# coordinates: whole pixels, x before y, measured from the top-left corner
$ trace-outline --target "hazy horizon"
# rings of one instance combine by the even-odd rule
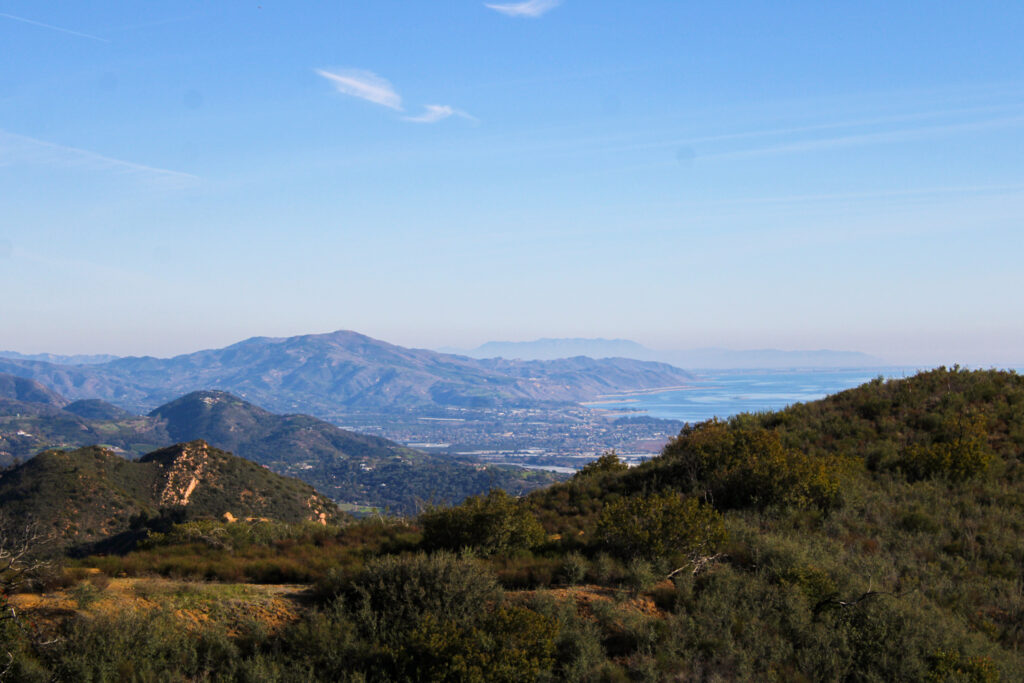
[[[865,352],[897,365],[1015,366],[1024,363],[1024,282],[1021,218],[1024,213],[1024,62],[1019,58],[1024,9],[1019,3],[921,5],[912,3],[698,5],[672,2],[415,3],[191,5],[170,2],[47,4],[24,0],[4,4],[0,36],[9,57],[0,93],[0,349],[29,353],[169,356],[228,345],[253,336],[284,337],[346,328],[402,346],[472,348],[488,341],[526,341],[543,337],[628,338],[655,349],[833,349]]]
[[[487,340],[473,346],[429,345],[402,342],[366,335],[387,343],[410,348],[426,349],[446,353],[462,353],[471,352],[487,343],[528,343],[544,341],[620,341],[637,343],[651,351],[668,353],[714,351],[739,352],[773,351],[790,352],[844,352],[869,354],[859,349],[845,348],[782,348],[762,346],[745,348],[717,346],[697,347],[652,347],[637,340],[624,337],[611,339],[601,338],[558,338],[548,337],[518,340]],[[30,350],[10,348],[0,348],[0,353],[12,352],[27,356],[50,354],[60,356],[72,356],[109,355],[118,357],[145,356],[168,358],[213,349],[218,349],[255,338],[287,338],[293,336],[303,336],[329,334],[336,332],[352,332],[366,334],[357,330],[338,329],[295,335],[258,335],[207,346],[191,347],[181,346],[181,350],[161,353],[148,351],[119,353],[107,350],[80,351],[72,347],[65,351],[55,351],[51,349]],[[900,358],[876,356],[880,363],[861,367],[914,368],[925,369],[943,365],[947,366],[960,365],[964,367],[1019,369],[1024,367],[1024,363],[1012,359],[990,362],[979,361],[973,362],[960,359],[926,358]]]

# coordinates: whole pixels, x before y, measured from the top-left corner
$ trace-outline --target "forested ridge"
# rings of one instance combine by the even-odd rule
[[[498,491],[468,499],[457,507],[431,507],[415,518],[380,518],[333,526],[193,521],[154,531],[131,553],[79,559],[25,580],[43,590],[77,591],[88,598],[73,615],[29,628],[12,618],[2,622],[13,663],[7,674],[17,680],[350,680],[541,680],[1024,681],[1024,379],[1008,371],[968,371],[954,366],[899,380],[879,380],[816,402],[687,427],[652,462],[628,469],[610,452],[566,481],[518,499]],[[182,592],[194,581],[309,584],[305,605],[284,622],[248,621],[212,610],[199,624],[181,621]],[[172,578],[182,586],[146,608],[98,609],[117,582],[152,581]],[[88,567],[114,583],[84,574]]]

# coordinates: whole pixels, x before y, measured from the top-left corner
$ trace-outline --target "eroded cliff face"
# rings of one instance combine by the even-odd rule
[[[15,519],[34,519],[45,529],[52,529],[60,544],[90,543],[136,529],[139,520],[152,519],[169,512],[182,513],[180,519],[216,519],[257,521],[334,523],[346,517],[332,501],[301,481],[276,474],[267,468],[209,445],[204,441],[191,441],[154,451],[137,460],[128,460],[110,450],[95,446],[69,451],[47,450],[19,466],[0,473],[0,513]]]
[[[181,446],[181,454],[168,463],[161,463],[163,472],[162,481],[157,481],[157,489],[155,497],[161,507],[187,506],[193,493],[200,484],[207,471],[210,458],[209,453],[209,445],[203,441],[194,441]]]
[[[306,503],[311,512],[310,520],[314,521],[326,526],[330,513],[330,508],[334,505],[323,497],[318,495],[311,495],[308,499]]]
[[[196,440],[161,450],[152,460],[158,464],[159,474],[155,483],[154,498],[160,507],[202,507],[203,512],[229,521],[295,518],[297,511],[305,520],[326,524],[336,518],[337,510],[333,502],[304,485],[299,484],[301,490],[287,489],[274,485],[280,477],[271,474],[263,467],[244,461],[211,446],[203,440]],[[269,480],[256,482],[254,473]],[[283,508],[288,508],[288,512],[282,515]]]

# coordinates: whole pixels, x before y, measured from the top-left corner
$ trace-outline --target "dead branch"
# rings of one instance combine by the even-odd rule
[[[710,565],[727,556],[722,553],[718,553],[708,556],[699,556],[691,559],[690,561],[667,574],[666,578],[671,579],[676,575],[688,569],[692,569],[691,573],[695,576],[706,569]]]
[[[22,586],[30,575],[48,567],[51,564],[41,553],[52,540],[52,536],[44,532],[34,520],[28,520],[18,524],[11,523],[6,515],[0,514],[0,591],[6,594],[14,592]]]

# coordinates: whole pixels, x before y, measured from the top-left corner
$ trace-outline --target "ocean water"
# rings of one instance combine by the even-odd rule
[[[591,407],[616,411],[639,411],[640,415],[691,422],[697,422],[716,417],[725,418],[740,413],[780,409],[798,402],[813,401],[834,393],[858,386],[879,376],[894,378],[909,376],[915,373],[915,368],[873,368],[810,370],[758,370],[712,371],[696,373],[696,381],[685,389],[611,396],[589,404]]]

